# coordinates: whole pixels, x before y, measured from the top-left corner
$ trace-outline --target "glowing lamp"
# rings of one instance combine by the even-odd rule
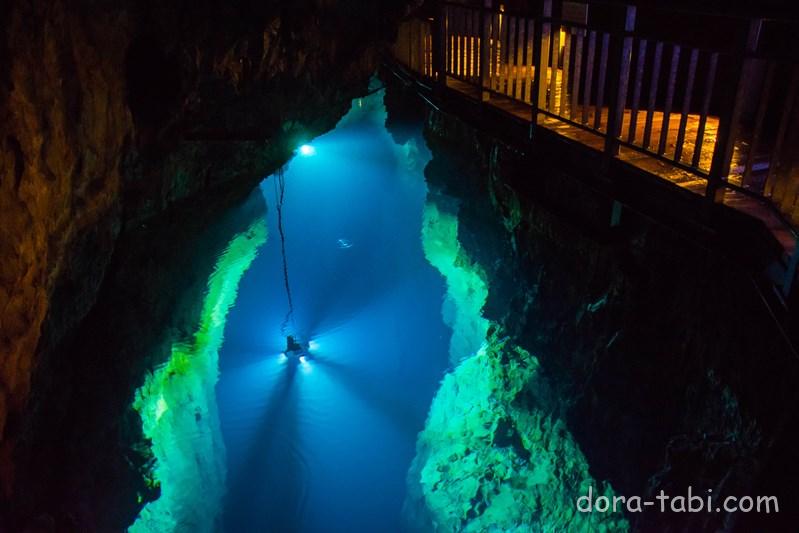
[[[304,356],[300,356],[299,359],[302,364],[306,364],[307,362],[307,360],[305,356],[303,355]]]
[[[312,145],[308,144],[304,144],[299,147],[299,154],[305,157],[309,157],[312,156],[316,154],[316,150]]]
[[[312,352],[318,350],[319,346],[318,342],[314,341],[315,340],[310,340],[308,343],[308,350]]]

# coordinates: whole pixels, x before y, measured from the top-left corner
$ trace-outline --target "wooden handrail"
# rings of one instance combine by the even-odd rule
[[[794,161],[786,157],[799,135],[790,135],[792,113],[799,113],[799,67],[758,49],[764,20],[749,19],[745,42],[715,47],[680,42],[678,33],[668,40],[651,36],[638,29],[639,10],[626,4],[607,2],[586,4],[584,17],[578,4],[570,3],[571,15],[567,16],[561,0],[541,0],[528,12],[506,10],[499,0],[481,0],[475,5],[441,1],[432,20],[414,26],[399,38],[407,48],[407,66],[431,80],[443,90],[453,88],[529,122],[529,138],[534,138],[539,128],[551,129],[603,152],[604,167],[620,158],[649,172],[704,194],[712,202],[728,202],[730,193],[755,198],[767,205],[791,234],[797,234],[793,224],[799,222],[799,167],[793,172]],[[595,24],[591,10],[599,6],[611,9],[610,23]],[[395,56],[403,61],[402,46],[395,48]],[[789,83],[782,74],[786,68],[792,69]],[[752,129],[740,127],[746,116]]]

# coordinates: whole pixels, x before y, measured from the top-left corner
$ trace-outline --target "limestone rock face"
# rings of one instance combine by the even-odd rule
[[[418,523],[419,529],[441,532],[525,531],[627,531],[629,526],[621,513],[579,513],[575,503],[579,497],[590,492],[612,499],[614,494],[610,485],[593,481],[584,456],[557,414],[535,357],[504,338],[499,339],[496,332],[490,335],[482,349],[466,359],[444,378],[432,404],[425,428],[419,435],[417,453],[409,475],[410,498],[405,510],[424,508],[429,514],[428,524]]]
[[[348,0],[326,1],[316,0],[249,2],[175,2],[10,0],[0,5],[0,222],[0,476],[5,495],[13,488],[12,456],[16,440],[31,421],[23,418],[34,372],[91,308],[120,232],[143,224],[172,205],[209,193],[232,200],[243,197],[255,183],[287,160],[296,144],[332,127],[349,106],[349,100],[366,87],[384,39],[391,39],[395,23],[407,7],[403,1],[364,3]]]
[[[109,258],[119,226],[120,159],[133,131],[132,116],[125,102],[125,81],[120,72],[131,30],[128,17],[121,13],[99,11],[91,19],[69,10],[64,2],[20,2],[15,6],[7,6],[3,17],[6,41],[0,44],[0,141],[3,152],[0,162],[0,361],[1,434],[13,432],[27,395],[34,354],[56,280],[63,279],[72,297],[66,315],[84,313],[102,276],[102,267]],[[6,467],[9,451],[5,437],[1,464]],[[2,476],[5,483],[11,481],[7,469]],[[85,275],[75,275],[74,268],[80,268]]]

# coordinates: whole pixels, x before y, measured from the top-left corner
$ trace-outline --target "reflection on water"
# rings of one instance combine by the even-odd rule
[[[156,462],[154,483],[160,483],[161,495],[159,499],[145,506],[137,521],[129,530],[135,532],[192,531],[214,531],[218,523],[219,507],[224,492],[226,471],[224,446],[221,436],[214,388],[218,377],[218,352],[221,345],[227,313],[235,301],[240,279],[252,262],[259,247],[266,241],[266,227],[263,220],[256,220],[248,230],[234,237],[220,257],[209,280],[198,329],[192,338],[173,344],[169,360],[149,375],[137,393],[134,407],[142,416],[144,434],[151,440]]]

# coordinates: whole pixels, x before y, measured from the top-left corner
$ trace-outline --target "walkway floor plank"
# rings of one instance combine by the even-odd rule
[[[658,176],[699,195],[705,195],[706,181],[694,173],[641,151],[622,145],[619,152],[620,159],[651,174]],[[788,254],[793,254],[796,244],[791,231],[781,219],[762,201],[731,190],[725,190],[723,203],[762,221],[780,243]],[[608,108],[603,108],[599,131],[595,132],[579,127],[550,116],[540,115],[539,124],[565,137],[599,151],[604,149],[604,132],[607,126]],[[530,103],[499,94],[491,93],[486,103],[527,122],[532,121],[532,109]],[[705,173],[709,172],[718,125],[718,117],[708,115],[698,168]],[[700,119],[698,114],[687,114],[685,141],[681,159],[682,164],[691,165]],[[734,148],[729,181],[740,187],[745,163],[746,142],[738,142]],[[681,113],[670,113],[664,158],[673,160],[681,117]],[[448,76],[447,86],[473,99],[480,100],[480,89],[473,84]],[[650,147],[656,151],[662,129],[664,112],[653,111]],[[634,144],[642,145],[647,111],[642,109],[638,114]],[[626,138],[631,118],[631,109],[625,109],[621,128],[622,138]],[[557,80],[556,101],[560,102],[559,93],[561,84],[559,74]],[[569,116],[568,105],[566,109],[560,109],[558,115],[565,118]],[[593,125],[594,113],[593,107],[588,114],[588,124]],[[582,116],[582,106],[578,106],[574,115],[577,120]]]

